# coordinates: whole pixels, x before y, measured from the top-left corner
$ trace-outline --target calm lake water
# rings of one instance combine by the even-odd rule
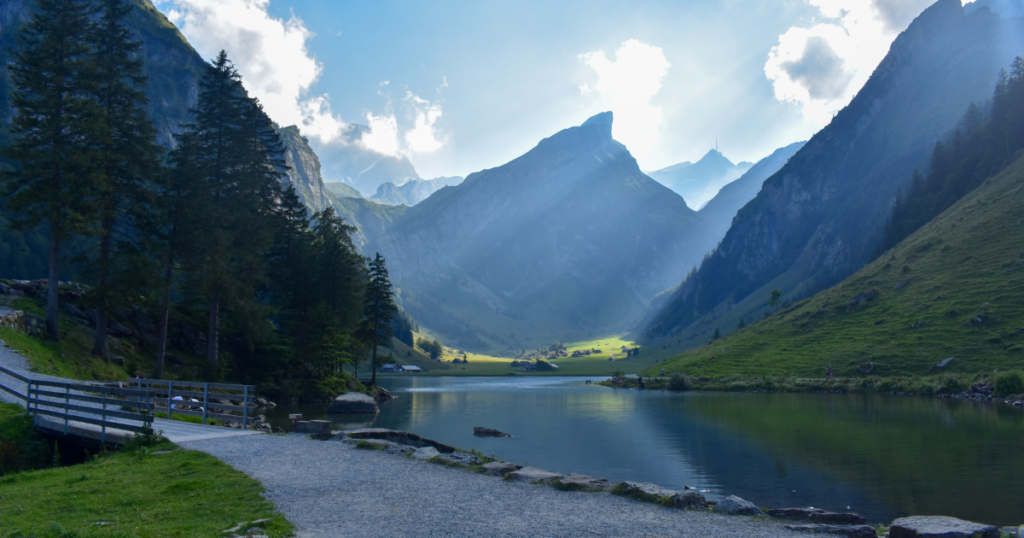
[[[453,446],[478,449],[501,459],[563,473],[575,472],[609,479],[650,482],[675,490],[687,485],[705,490],[709,500],[733,493],[764,507],[814,506],[836,511],[851,509],[873,521],[887,523],[900,515],[947,515],[998,525],[1024,524],[1024,413],[1019,408],[931,398],[846,395],[669,392],[611,389],[583,383],[588,378],[518,377],[497,378],[383,377],[380,384],[396,395],[375,418],[325,414],[326,404],[278,407],[267,417],[273,424],[288,429],[287,413],[302,412],[305,419],[331,419],[337,428],[380,427],[409,431]],[[514,438],[483,438],[472,435],[476,425],[513,433]]]

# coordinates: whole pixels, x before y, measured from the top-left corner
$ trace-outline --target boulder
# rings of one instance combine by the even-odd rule
[[[424,438],[412,433],[381,428],[360,428],[362,429],[347,430],[332,438],[332,440],[340,440],[349,438],[356,439],[378,439],[418,448],[430,446],[442,453],[450,453],[455,452],[456,448],[428,439]]]
[[[452,453],[439,456],[441,460],[448,461],[448,462],[470,466],[471,465],[479,465],[484,461],[479,457],[472,454],[460,451],[456,451]]]
[[[483,465],[486,474],[496,476],[503,477],[512,472],[517,471],[523,467],[514,463],[506,462],[491,462]]]
[[[5,294],[10,294],[11,290],[11,288],[5,284],[4,283],[0,283],[0,293]]]
[[[327,413],[379,413],[379,408],[375,399],[368,395],[355,392],[350,392],[338,396],[331,404],[327,410]]]
[[[999,530],[1003,534],[1011,537],[1015,537],[1019,536],[1018,532],[1020,527],[1004,527]]]
[[[474,435],[478,436],[487,437],[498,437],[511,438],[512,435],[498,430],[484,427],[474,427]]]
[[[999,538],[1000,534],[997,527],[970,522],[947,516],[914,516],[895,519],[890,526],[889,538]]]
[[[672,498],[681,492],[666,489],[656,485],[648,483],[640,483],[627,481],[622,483],[624,486],[624,493],[628,496],[648,501],[659,501],[664,498]]]
[[[591,490],[611,490],[612,484],[606,479],[577,474],[570,474],[559,479],[561,485],[573,488],[577,488]]]
[[[736,515],[754,515],[762,513],[760,509],[752,503],[734,495],[731,495],[715,503],[714,512]]]
[[[413,452],[413,458],[417,460],[427,460],[431,459],[440,455],[436,448],[430,447],[423,447],[418,449]]]
[[[310,421],[295,421],[295,432],[313,435],[321,435],[330,434],[332,424],[330,421],[322,420],[314,420]]]
[[[851,538],[876,538],[877,536],[874,528],[868,525],[844,526],[813,524],[807,525],[786,525],[786,529],[797,531],[831,534],[845,536]]]
[[[706,509],[708,505],[704,496],[696,491],[685,491],[674,495],[672,498],[674,508],[685,509]]]
[[[384,403],[394,398],[394,396],[388,391],[382,387],[375,387],[375,397],[379,403]]]
[[[508,475],[513,481],[530,483],[539,482],[549,484],[556,479],[560,479],[563,475],[551,472],[534,467],[526,467],[513,472]]]

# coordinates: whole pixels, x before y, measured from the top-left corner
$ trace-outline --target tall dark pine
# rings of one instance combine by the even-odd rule
[[[374,260],[369,263],[369,275],[370,279],[365,290],[364,325],[363,329],[364,339],[371,347],[371,357],[372,371],[371,386],[376,386],[378,356],[377,353],[378,347],[391,348],[392,329],[390,324],[397,309],[393,299],[393,292],[384,259],[378,251]]]
[[[93,9],[87,0],[39,0],[38,8],[20,35],[20,50],[9,69],[13,86],[12,102],[14,110],[11,132],[15,141],[4,151],[16,164],[16,169],[4,175],[4,192],[9,195],[7,204],[18,225],[28,228],[45,222],[49,232],[49,258],[46,330],[53,338],[58,339],[59,277],[61,246],[66,239],[81,230],[90,211],[87,202],[94,178],[93,155],[88,146],[96,126],[96,105],[87,92],[91,55],[89,39]]]
[[[96,330],[93,353],[107,359],[109,354],[107,344],[107,317],[114,289],[125,290],[132,287],[128,281],[138,280],[130,276],[115,286],[112,281],[117,256],[121,254],[119,247],[124,243],[132,243],[137,235],[129,232],[134,228],[134,216],[146,206],[147,187],[157,171],[159,150],[155,142],[155,131],[144,110],[148,101],[144,92],[146,79],[143,75],[143,63],[139,55],[142,46],[122,23],[133,8],[124,0],[101,0],[103,14],[90,36],[95,49],[92,78],[92,90],[99,107],[99,122],[93,147],[97,161],[96,188],[93,194],[98,218],[98,253],[89,265],[95,279]]]

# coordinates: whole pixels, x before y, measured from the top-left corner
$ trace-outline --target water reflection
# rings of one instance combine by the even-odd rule
[[[711,490],[710,498],[734,493],[765,507],[814,505],[842,511],[847,505],[876,522],[886,522],[899,515],[938,513],[1003,525],[1018,524],[1024,521],[1024,464],[1018,456],[1024,432],[1024,412],[1005,406],[988,407],[965,402],[934,399],[869,396],[697,393],[678,394],[607,389],[584,384],[585,378],[400,378],[385,378],[381,384],[397,395],[376,418],[324,414],[325,405],[277,408],[269,420],[286,427],[288,412],[302,412],[306,418],[330,418],[338,428],[377,426],[410,431],[460,447],[475,448],[508,460],[561,472],[577,472],[618,480],[647,481],[678,490],[685,485]],[[512,440],[473,437],[473,426],[484,426],[512,433]]]

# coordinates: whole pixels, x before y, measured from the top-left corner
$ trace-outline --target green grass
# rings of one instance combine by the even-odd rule
[[[20,472],[49,467],[53,463],[54,455],[52,446],[36,430],[33,420],[21,406],[13,404],[0,404],[0,476]],[[0,498],[2,498],[2,490],[0,490]]]
[[[727,376],[759,376],[823,378],[827,366],[832,365],[837,376],[852,378],[870,377],[857,371],[860,365],[874,363],[872,375],[885,378],[944,374],[987,374],[1024,367],[1024,189],[1024,158],[991,179],[892,250],[843,282],[808,299],[793,304],[745,328],[644,370],[645,375],[656,375],[660,368],[711,378]],[[850,304],[854,296],[876,289],[876,298],[859,304]],[[951,356],[955,360],[941,370],[935,364]]]
[[[137,448],[99,457],[88,463],[10,475],[0,478],[0,537],[30,536],[62,538],[102,536],[107,537],[195,537],[226,536],[221,532],[243,522],[269,518],[266,535],[285,536],[292,534],[292,527],[261,495],[263,490],[259,483],[207,454],[178,448],[164,441],[156,446]],[[166,449],[169,453],[155,454]]]

